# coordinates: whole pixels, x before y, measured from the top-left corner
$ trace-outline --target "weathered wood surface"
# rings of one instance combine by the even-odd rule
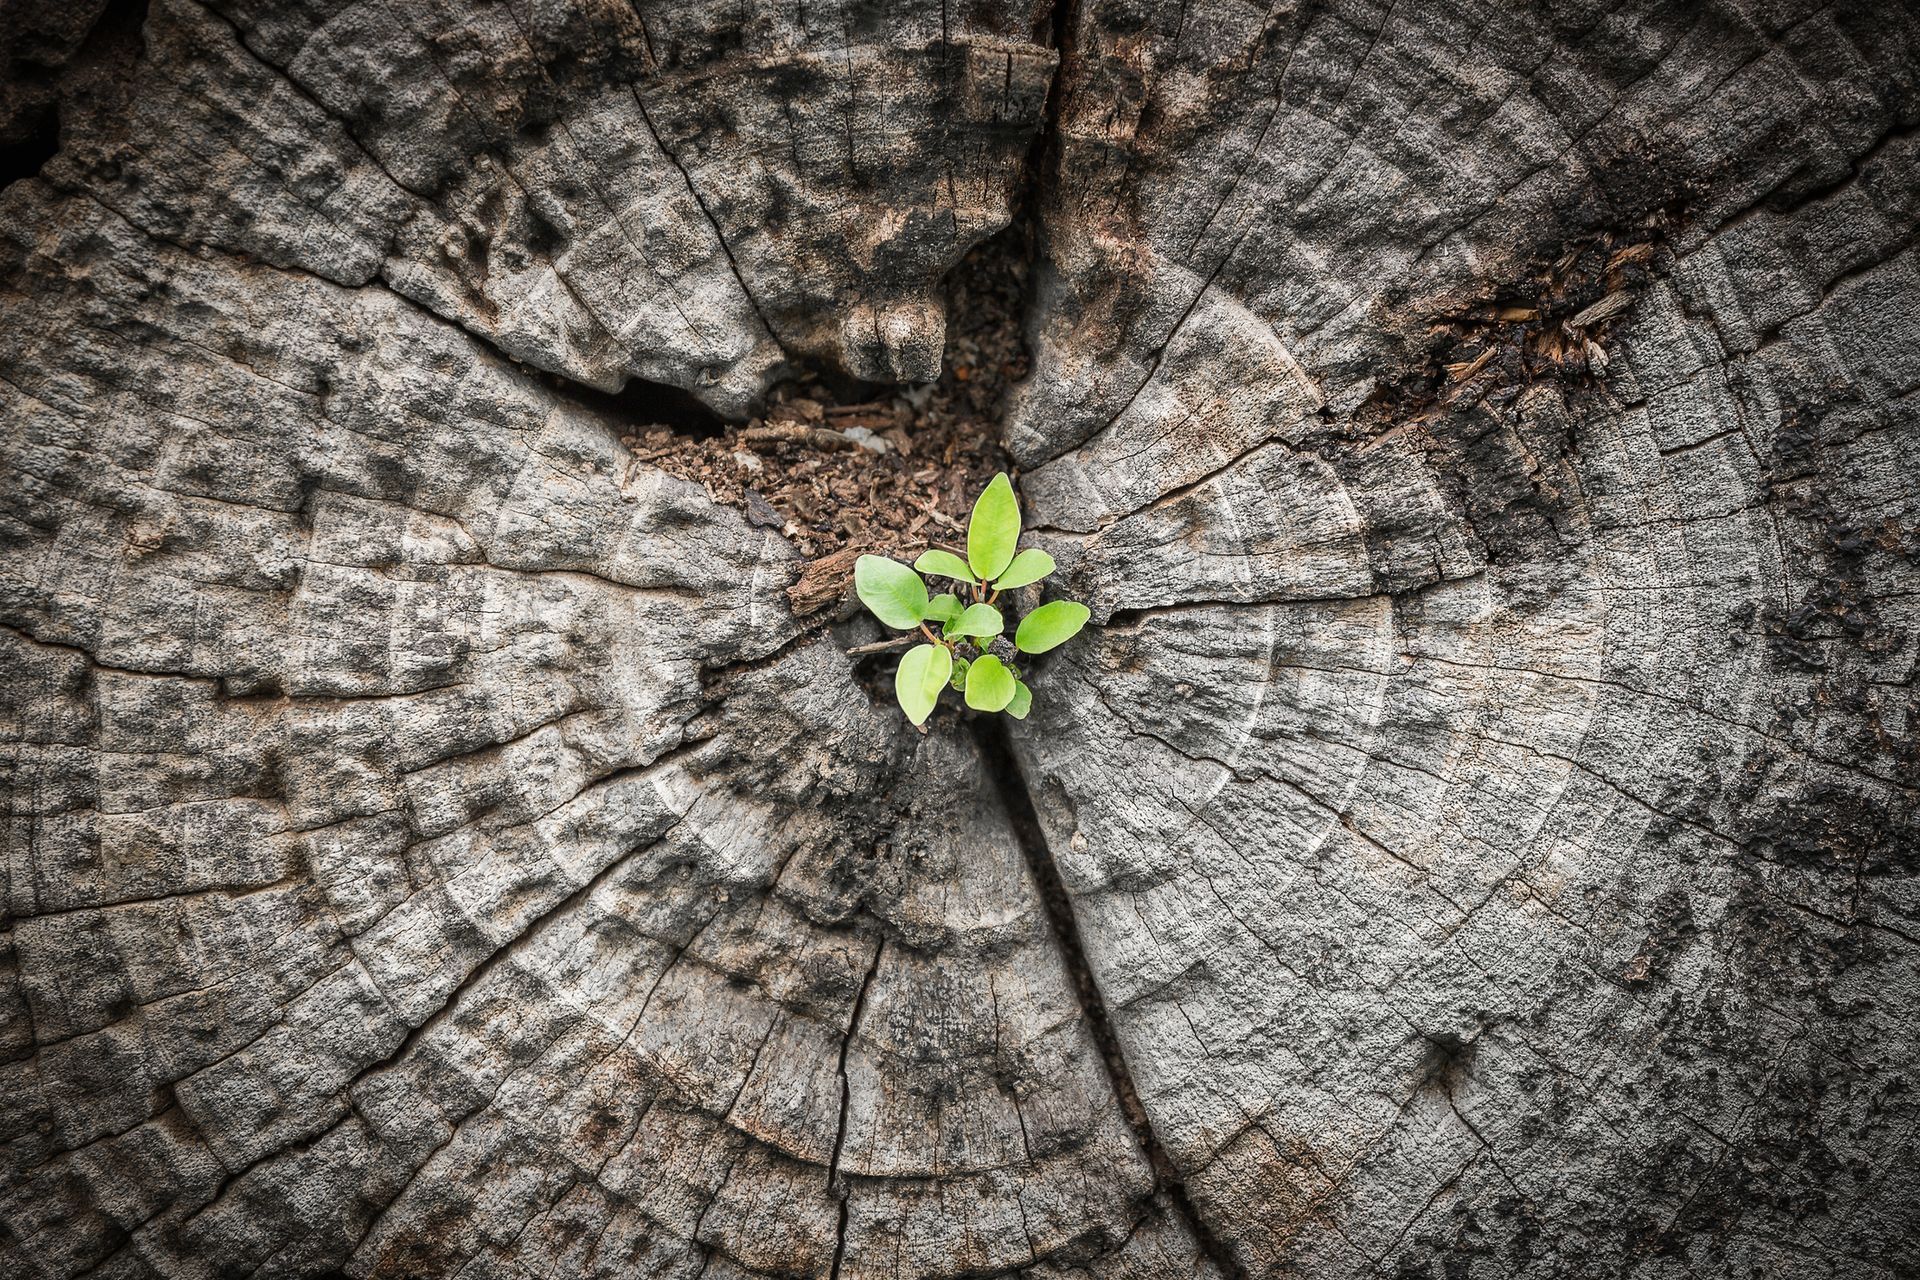
[[[4,4],[12,115],[59,103],[58,154],[0,194],[0,693],[9,803],[0,941],[0,1270],[10,1275],[1320,1276],[1900,1276],[1920,1270],[1916,1132],[1920,469],[1920,24],[1899,6],[1207,4],[678,5],[176,1],[66,7]],[[1102,625],[1045,664],[1033,719],[1004,742],[944,711],[920,738],[843,652],[874,633],[788,612],[798,558],[781,538],[630,456],[603,393],[644,378],[738,415],[800,358],[888,381],[938,369],[941,275],[1030,201],[1034,230],[1033,369],[1006,422],[1033,520]]]

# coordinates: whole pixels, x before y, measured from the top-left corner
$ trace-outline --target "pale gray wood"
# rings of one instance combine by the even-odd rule
[[[165,0],[59,13],[13,0],[6,130],[59,102],[58,154],[0,193],[0,723],[9,809],[0,884],[0,1270],[30,1275],[899,1276],[1900,1275],[1919,1267],[1910,1075],[1920,1024],[1915,875],[1920,180],[1915,22],[1901,7],[1120,4],[420,4]],[[794,549],[619,444],[675,388],[736,417],[802,359],[887,382],[938,371],[942,276],[1025,207],[1033,220],[1032,366],[1005,424],[1031,521],[1100,625],[1035,666],[1035,717],[1005,739],[943,708],[923,737],[891,707],[871,625],[790,611]],[[1451,339],[1537,294],[1597,241],[1639,255],[1534,337],[1575,353],[1559,370],[1504,357],[1462,374]]]
[[[1020,752],[1142,1101],[1201,1214],[1255,1275],[1591,1275],[1898,1275],[1916,1268],[1911,1111],[1897,1082],[1916,1047],[1916,587],[1920,174],[1915,21],[1898,6],[1435,6],[1195,4],[1135,17],[1094,4],[1073,14],[1029,380],[1008,423],[1029,498],[1105,629],[1050,662]],[[1598,235],[1654,246],[1645,275],[1599,312],[1604,372],[1486,379],[1450,405],[1427,389],[1448,356],[1441,330],[1486,301],[1521,302],[1562,255]]]

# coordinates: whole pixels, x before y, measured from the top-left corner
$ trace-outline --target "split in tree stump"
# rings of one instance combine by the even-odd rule
[[[1920,20],[1902,3],[1498,4],[765,0],[0,0],[0,727],[9,807],[0,890],[0,1272],[9,1276],[1094,1277],[1910,1276],[1919,1272],[1920,899]],[[920,735],[892,705],[883,633],[847,601],[852,555],[955,542],[971,495],[1002,465],[1017,471],[1029,524],[1095,625],[1038,665],[1032,719],[1010,727],[943,705]]]

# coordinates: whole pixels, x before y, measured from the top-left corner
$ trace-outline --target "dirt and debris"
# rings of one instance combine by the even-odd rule
[[[1647,284],[1663,272],[1663,247],[1677,225],[1677,215],[1660,211],[1639,226],[1583,237],[1517,284],[1498,288],[1468,305],[1442,311],[1427,323],[1424,360],[1410,375],[1378,390],[1357,418],[1402,424],[1484,401],[1498,405],[1515,399],[1531,385],[1550,380],[1563,385],[1595,385],[1607,375],[1612,334]]]
[[[1356,460],[1387,441],[1422,457],[1434,482],[1490,564],[1503,565],[1555,559],[1588,535],[1575,443],[1576,399],[1606,386],[1618,329],[1643,293],[1673,266],[1667,245],[1680,223],[1681,211],[1660,210],[1621,228],[1579,236],[1550,257],[1481,284],[1472,294],[1404,301],[1386,319],[1400,350],[1377,367],[1391,371],[1350,417],[1323,413],[1324,427],[1312,441],[1325,459],[1361,470],[1368,464]],[[1377,539],[1371,543],[1391,565],[1392,541]],[[1349,484],[1372,483],[1356,473]]]
[[[797,614],[812,613],[841,600],[850,589],[852,562],[863,552],[911,557],[931,545],[959,549],[971,501],[995,472],[1009,466],[997,443],[996,421],[1006,389],[1027,372],[1028,357],[1019,332],[1028,271],[1017,228],[976,248],[949,276],[947,343],[940,380],[918,387],[859,387],[839,396],[827,374],[815,372],[774,390],[764,415],[700,439],[664,426],[623,436],[638,459],[703,486],[713,500],[740,508],[755,525],[778,529],[808,561],[788,595]]]

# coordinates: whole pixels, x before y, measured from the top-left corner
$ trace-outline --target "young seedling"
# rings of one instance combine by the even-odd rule
[[[926,639],[904,654],[895,677],[896,696],[907,717],[916,726],[924,725],[945,689],[953,688],[971,709],[1027,717],[1033,695],[1011,658],[1051,650],[1080,632],[1090,615],[1086,605],[1059,599],[1039,606],[1018,623],[1011,646],[1004,641],[1005,621],[998,606],[1002,593],[1041,581],[1056,568],[1051,556],[1039,548],[1017,549],[1021,528],[1019,506],[1007,474],[999,473],[978,497],[968,522],[965,559],[953,551],[935,548],[922,553],[911,568],[882,556],[862,555],[855,564],[855,587],[861,600],[885,625],[901,630],[919,629]],[[922,574],[954,582],[953,590],[932,595]]]

